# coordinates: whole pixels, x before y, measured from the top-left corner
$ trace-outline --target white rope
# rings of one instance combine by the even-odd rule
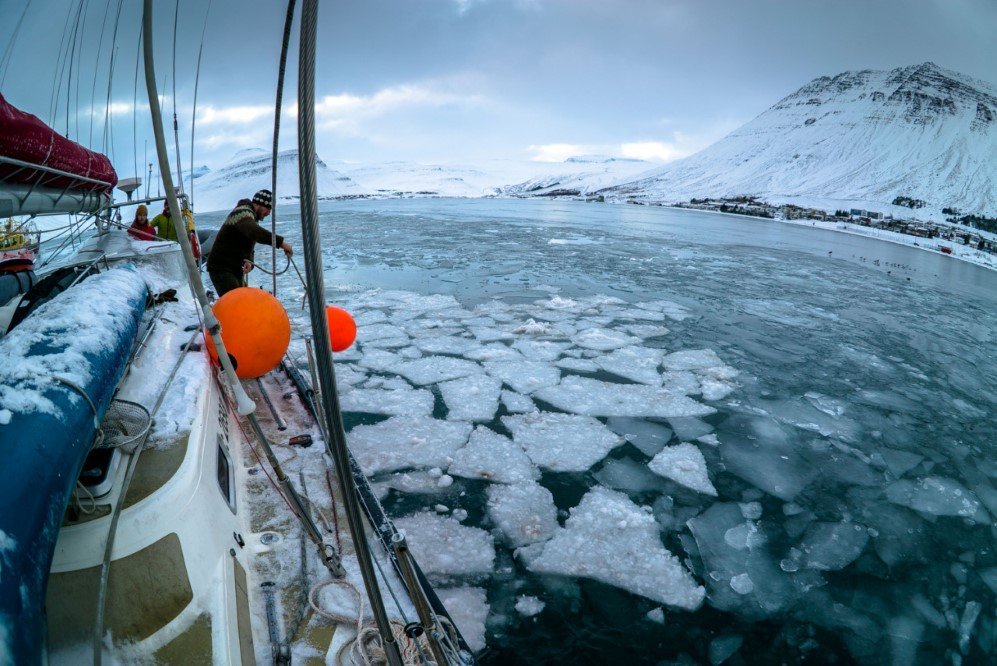
[[[355,626],[356,635],[342,646],[336,656],[337,662],[344,663],[344,657],[348,656],[352,663],[362,666],[373,666],[387,663],[387,657],[379,641],[380,635],[376,622],[371,618],[365,618],[364,598],[354,585],[344,580],[328,579],[315,584],[309,589],[308,599],[309,605],[316,614],[337,624]],[[407,636],[402,623],[396,620],[391,620],[391,629],[399,648],[405,666],[416,666],[426,663],[422,655],[429,653],[429,646],[424,636],[420,637],[418,643]],[[316,595],[329,584],[345,588],[357,598],[357,611],[355,616],[328,611],[320,606]]]

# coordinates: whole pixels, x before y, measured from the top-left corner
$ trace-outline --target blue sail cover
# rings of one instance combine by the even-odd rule
[[[125,265],[88,278],[38,308],[0,342],[0,458],[6,471],[4,484],[0,484],[0,663],[24,664],[41,663],[45,642],[44,605],[48,576],[63,515],[100,421],[126,368],[146,302],[146,285],[134,268]],[[55,377],[74,383],[92,399],[94,407],[77,391]]]

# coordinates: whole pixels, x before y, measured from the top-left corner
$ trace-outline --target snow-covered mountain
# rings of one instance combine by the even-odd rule
[[[239,199],[250,198],[259,189],[271,189],[271,152],[255,148],[238,152],[225,166],[198,177],[194,183],[194,207],[199,212],[231,209]],[[316,184],[319,195],[325,197],[356,195],[362,193],[359,187],[349,177],[330,168],[320,159],[316,158]],[[277,195],[279,199],[299,197],[298,153],[295,149],[279,152],[277,163]]]
[[[500,193],[506,196],[586,196],[620,183],[647,171],[651,164],[642,160],[617,158],[601,156],[577,156],[569,158],[561,163],[545,165],[541,174],[522,182],[502,187]]]
[[[927,63],[885,71],[863,70],[816,78],[742,127],[698,153],[605,190],[607,198],[668,202],[700,197],[748,194],[774,200],[891,202],[898,195],[926,201],[932,207],[952,206],[971,213],[997,213],[997,91],[992,85]]]

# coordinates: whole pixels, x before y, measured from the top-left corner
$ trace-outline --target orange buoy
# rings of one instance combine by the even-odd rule
[[[326,309],[326,315],[329,332],[331,350],[335,352],[341,352],[349,348],[356,339],[357,329],[354,319],[346,310],[336,306],[328,305]]]
[[[248,287],[242,287],[230,291],[217,300],[212,309],[222,328],[222,339],[235,368],[237,376],[243,379],[260,377],[276,367],[288,348],[291,332],[289,319],[281,303],[272,295],[262,290]],[[217,353],[212,339],[206,335],[207,350],[213,361],[218,362]]]

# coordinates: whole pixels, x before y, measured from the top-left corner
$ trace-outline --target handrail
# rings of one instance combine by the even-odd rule
[[[78,181],[100,185],[107,189],[112,189],[112,184],[107,182],[98,180],[64,171],[43,165],[36,164],[4,156],[0,156],[0,163],[9,164],[13,166],[30,169],[58,176],[71,178]]]

